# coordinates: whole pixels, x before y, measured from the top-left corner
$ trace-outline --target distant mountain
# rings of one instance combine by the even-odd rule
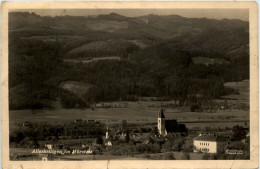
[[[237,20],[231,20],[225,19],[221,20],[202,18],[187,18],[176,15],[162,16],[154,15],[150,15],[138,17],[127,17],[114,13],[106,15],[100,15],[96,17],[69,16],[53,17],[42,17],[35,14],[23,13],[10,13],[9,27],[11,34],[17,34],[17,36],[55,36],[70,35],[77,35],[82,36],[87,40],[91,41],[113,39],[121,38],[129,40],[141,40],[143,43],[152,45],[166,40],[179,40],[186,43],[190,43],[191,47],[202,48],[205,50],[211,50],[225,53],[232,58],[242,54],[240,48],[248,48],[249,40],[249,26],[248,22]],[[76,41],[82,40],[82,38],[73,39],[73,43],[79,43]],[[60,40],[63,41],[61,36]]]
[[[78,106],[89,106],[92,102],[119,100],[133,100],[138,96],[167,96],[184,102],[188,95],[200,94],[206,99],[217,98],[232,91],[224,87],[223,83],[227,81],[237,81],[249,78],[249,22],[238,20],[224,19],[220,20],[203,18],[187,18],[176,15],[161,16],[157,15],[149,15],[137,17],[128,17],[113,13],[107,15],[89,16],[59,16],[53,17],[36,15],[35,13],[19,12],[9,12],[9,73],[10,107],[14,109],[51,107],[53,101],[60,100],[66,108]],[[73,81],[72,89],[74,84],[89,84],[88,92],[80,95],[59,86],[67,82]],[[94,62],[79,63],[80,60],[95,58],[96,57],[104,57]],[[120,59],[105,60],[106,56],[112,56]],[[63,62],[63,59],[74,60],[78,62]]]

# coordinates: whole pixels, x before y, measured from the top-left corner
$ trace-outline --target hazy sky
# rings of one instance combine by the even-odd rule
[[[249,15],[249,10],[247,9],[162,9],[109,9],[64,9],[66,10],[58,9],[53,10],[45,9],[47,10],[42,9],[40,10],[19,10],[22,11],[34,12],[36,13],[43,16],[54,16],[69,15],[78,16],[97,15],[101,14],[118,13],[118,14],[130,17],[140,16],[145,15],[151,14],[164,15],[168,15],[175,14],[191,18],[204,18],[202,17],[217,19],[239,19],[243,20],[248,21]]]

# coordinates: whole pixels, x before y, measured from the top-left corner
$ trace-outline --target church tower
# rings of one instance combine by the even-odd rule
[[[165,128],[165,121],[164,110],[161,106],[161,108],[158,115],[158,129],[159,133],[161,136],[165,136],[166,133]]]
[[[107,125],[106,138],[107,140],[109,136],[108,135],[108,125]]]

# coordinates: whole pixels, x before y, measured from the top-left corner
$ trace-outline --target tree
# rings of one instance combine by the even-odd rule
[[[143,128],[141,127],[139,127],[139,131],[140,135],[143,135]]]
[[[238,140],[238,141],[243,139],[246,138],[246,133],[243,127],[238,125],[237,125],[233,127],[233,139]]]
[[[152,157],[148,154],[145,154],[143,157],[147,159],[150,159]]]
[[[182,159],[185,160],[190,160],[190,156],[189,153],[185,153],[182,155]]]
[[[103,143],[103,139],[101,135],[98,135],[96,141],[96,142],[98,145],[102,145]]]
[[[165,158],[168,160],[175,160],[175,158],[173,153],[168,153],[170,154],[166,154]]]
[[[33,146],[37,148],[38,146],[39,148],[39,144],[37,138],[38,137],[33,137]]]
[[[159,134],[157,126],[154,126],[151,132],[151,134],[154,138],[154,136],[158,136]]]
[[[203,155],[202,159],[203,157],[203,160],[209,160],[210,159],[210,155],[206,153],[207,154]]]
[[[127,128],[127,121],[126,120],[122,120],[122,126],[121,127],[124,132]]]
[[[194,104],[194,103],[190,105],[190,110],[191,112],[195,112],[199,111],[200,107],[198,104]]]
[[[127,129],[126,134],[126,138],[125,138],[127,143],[129,143],[130,139],[129,131]]]

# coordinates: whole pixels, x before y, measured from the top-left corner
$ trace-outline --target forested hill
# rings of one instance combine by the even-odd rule
[[[138,17],[126,17],[113,13],[105,15],[82,17],[84,16],[68,16],[44,17],[31,13],[9,13],[9,99],[11,109],[44,108],[53,107],[56,101],[60,101],[65,108],[76,107],[87,107],[94,102],[120,100],[134,100],[140,96],[166,96],[182,102],[187,101],[191,96],[200,95],[205,99],[217,98],[233,91],[224,88],[223,83],[229,81],[240,81],[244,79],[249,79],[249,25],[246,21],[225,19],[219,20],[200,18],[186,18],[175,15],[164,16],[150,15]],[[103,58],[98,61],[83,63],[78,61],[90,60],[93,58]],[[81,94],[72,87],[84,90]],[[117,59],[108,59],[112,57]]]

